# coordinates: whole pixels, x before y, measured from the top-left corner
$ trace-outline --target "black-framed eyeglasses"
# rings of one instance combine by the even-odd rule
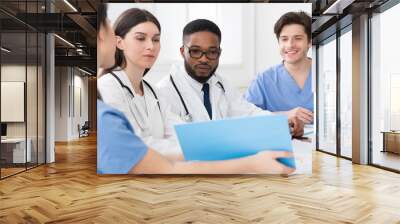
[[[218,58],[219,57],[222,50],[220,48],[216,48],[210,49],[207,51],[202,51],[201,49],[197,48],[191,48],[185,45],[184,45],[188,50],[190,57],[195,59],[199,59],[204,55],[210,60],[214,60]]]

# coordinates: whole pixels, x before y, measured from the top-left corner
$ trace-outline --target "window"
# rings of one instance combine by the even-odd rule
[[[397,27],[400,20],[400,6],[399,4],[379,14],[375,14],[371,19],[372,42],[371,57],[372,62],[371,83],[371,115],[372,126],[371,124],[372,150],[371,158],[373,164],[397,170],[400,170],[400,133],[396,134],[390,132],[400,130],[400,103],[399,99],[400,93],[400,68],[398,58],[398,54],[400,47],[397,43],[398,31],[392,27]],[[393,148],[388,147],[394,142]]]
[[[352,94],[352,39],[351,25],[348,31],[340,36],[340,155],[345,157],[352,158]]]
[[[318,51],[318,116],[318,149],[324,151],[332,153],[336,153],[336,80],[336,40],[334,36],[325,41],[327,42],[319,46]]]
[[[0,16],[5,21],[10,21],[1,23],[0,36],[1,55],[0,60],[0,80],[2,89],[0,95],[1,99],[15,99],[9,107],[3,101],[0,106],[1,115],[6,115],[1,118],[2,127],[5,123],[7,127],[7,132],[2,138],[0,146],[0,178],[4,178],[11,175],[18,173],[45,163],[45,67],[44,69],[46,55],[45,50],[45,35],[34,28],[23,23],[10,15],[0,12]],[[0,5],[15,8],[17,5],[19,10],[19,16],[23,16],[27,13],[36,13],[40,11],[44,1],[27,2],[25,1],[2,1]],[[9,97],[12,94],[14,98]]]
[[[392,73],[394,74],[390,74],[390,105],[389,103],[390,109],[390,118],[389,116],[390,123],[389,121],[390,130],[400,130],[400,102],[399,98],[400,94],[400,73]]]

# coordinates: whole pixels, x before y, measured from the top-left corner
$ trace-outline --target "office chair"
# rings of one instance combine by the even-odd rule
[[[89,134],[90,124],[89,126],[89,121],[85,121],[85,122],[80,128],[80,125],[78,124],[79,138],[82,137],[87,137]]]

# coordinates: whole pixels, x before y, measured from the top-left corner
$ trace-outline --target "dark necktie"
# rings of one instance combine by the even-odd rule
[[[203,100],[204,104],[205,107],[207,111],[210,118],[211,120],[212,118],[212,109],[210,101],[209,90],[209,85],[210,84],[207,83],[203,84],[202,90],[204,94]]]

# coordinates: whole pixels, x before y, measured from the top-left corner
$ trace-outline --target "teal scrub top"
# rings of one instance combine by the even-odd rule
[[[97,135],[97,174],[126,174],[137,164],[141,161],[147,152],[148,148],[143,142],[135,133],[131,125],[123,113],[107,105],[101,101],[97,99],[97,122],[98,126]]]
[[[250,86],[245,94],[245,98],[250,102],[261,108],[272,112],[281,111],[287,111],[299,107],[305,108],[313,112],[314,111],[314,107],[312,87],[312,79],[311,70],[309,74],[302,90],[286,69],[282,63],[268,69],[262,73],[257,75],[256,79],[252,81]]]

